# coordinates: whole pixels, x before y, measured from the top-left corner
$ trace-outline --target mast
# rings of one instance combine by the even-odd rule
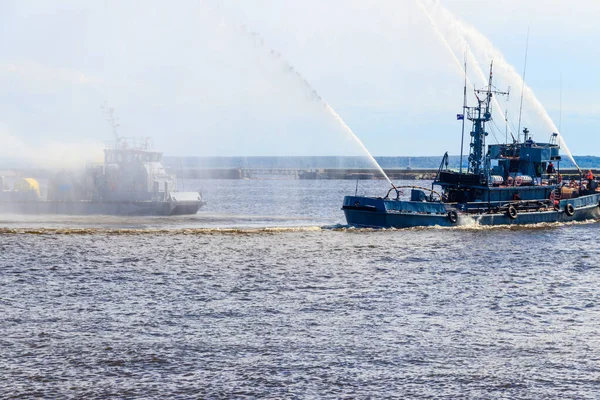
[[[106,120],[110,123],[115,141],[114,145],[116,148],[121,147],[126,145],[126,138],[119,136],[117,129],[120,125],[116,116],[115,115],[115,109],[112,107],[108,107],[106,103],[100,107],[105,114]]]
[[[522,87],[520,103],[519,116],[518,125],[517,136],[518,134],[517,139],[519,138],[520,134],[521,119],[522,113],[523,99],[525,83],[525,78],[527,62],[528,49],[529,35],[529,27],[528,27],[525,56],[524,67],[522,79]],[[523,142],[525,142],[527,139],[524,134]]]
[[[463,162],[464,137],[465,121],[464,117],[466,112],[467,104],[467,91],[466,93],[467,85],[467,73],[466,54],[465,50],[464,65],[465,76],[464,83],[464,97],[463,101],[462,130],[461,141],[460,160],[459,173],[462,174]]]
[[[469,159],[469,167],[468,172],[480,176],[480,182],[484,185],[487,181],[487,175],[485,159],[485,138],[488,134],[485,129],[485,123],[491,120],[492,111],[491,104],[493,95],[508,95],[508,92],[502,92],[495,89],[492,84],[493,76],[493,61],[490,65],[490,73],[487,88],[474,91],[477,101],[477,106],[473,107],[466,107],[467,114],[467,118],[474,123],[471,133],[471,139]]]

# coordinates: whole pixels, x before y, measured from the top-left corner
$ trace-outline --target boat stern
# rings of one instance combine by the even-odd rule
[[[196,214],[201,207],[207,203],[203,200],[200,192],[170,192],[167,201],[169,208],[169,215],[185,215]]]
[[[381,198],[354,196],[345,196],[342,208],[345,214],[347,223],[352,226],[365,227],[390,228],[402,228],[420,226],[447,226],[456,224],[458,218],[453,218],[453,216],[457,216],[456,211],[451,215],[444,204],[439,202],[415,201],[406,201]]]
[[[344,199],[342,209],[344,212],[348,225],[362,227],[386,227],[386,222],[385,205],[382,198],[375,198],[359,196],[345,196]]]

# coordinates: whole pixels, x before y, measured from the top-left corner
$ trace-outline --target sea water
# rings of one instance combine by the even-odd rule
[[[28,217],[0,216],[0,398],[398,398],[431,399],[484,398],[537,398],[594,399],[600,388],[600,343],[599,254],[596,248],[597,223],[488,228],[438,228],[376,230],[347,228],[340,208],[344,194],[355,194],[356,181],[271,180],[186,182],[186,190],[201,185],[208,204],[195,216],[135,218],[105,217]],[[360,181],[357,192],[385,195],[385,181]]]

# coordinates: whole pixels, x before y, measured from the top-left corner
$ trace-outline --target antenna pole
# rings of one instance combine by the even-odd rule
[[[522,89],[520,103],[519,116],[518,125],[518,129],[517,133],[519,138],[520,134],[520,130],[522,113],[523,99],[525,82],[525,78],[527,62],[528,49],[529,35],[530,29],[528,26],[526,45],[525,58],[523,74],[522,79]],[[525,141],[527,138],[524,137],[523,141]]]
[[[462,174],[463,160],[464,135],[465,125],[465,116],[467,109],[467,73],[466,52],[465,50],[464,59],[464,69],[465,73],[464,86],[463,112],[462,124],[461,147],[460,160],[459,173]]]
[[[508,144],[508,138],[507,140],[508,130],[508,110],[506,110],[505,113],[505,144]]]

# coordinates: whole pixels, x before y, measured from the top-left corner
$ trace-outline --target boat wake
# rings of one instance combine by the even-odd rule
[[[367,233],[382,232],[380,233],[431,231],[444,231],[449,230],[456,231],[520,231],[524,230],[539,231],[555,229],[572,226],[599,224],[600,220],[593,220],[511,225],[482,225],[474,218],[472,222],[456,226],[425,226],[405,228],[379,228],[357,227],[345,224],[293,226],[226,227],[169,227],[165,228],[153,227],[69,227],[0,227],[0,235],[105,235],[109,236],[122,235],[245,235],[278,234],[300,232],[329,232]]]
[[[477,219],[473,218],[471,222],[455,226],[441,226],[437,225],[431,226],[425,226],[401,228],[379,228],[357,227],[349,225],[338,225],[321,228],[324,230],[329,230],[355,232],[391,232],[430,231],[457,231],[494,231],[499,230],[503,231],[540,230],[544,230],[555,229],[563,227],[585,225],[599,224],[600,220],[593,220],[558,222],[511,225],[482,225],[478,223]]]
[[[217,234],[230,235],[274,234],[280,233],[299,232],[310,232],[321,231],[323,228],[316,226],[306,226],[304,227],[271,227],[249,228],[182,228],[160,229],[153,228],[139,229],[117,228],[0,228],[0,235],[18,234],[39,235],[143,235],[213,235]]]

